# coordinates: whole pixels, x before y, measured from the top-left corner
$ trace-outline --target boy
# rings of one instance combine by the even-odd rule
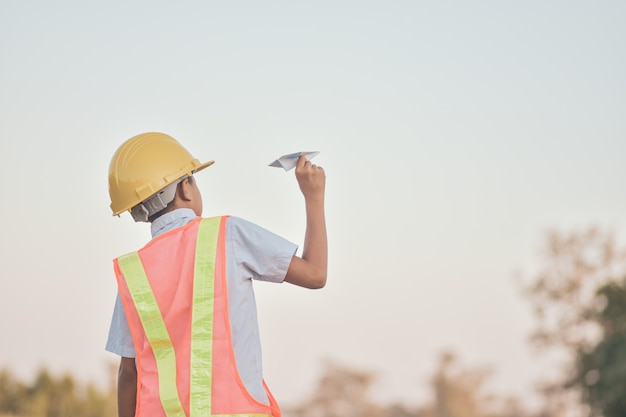
[[[231,415],[280,416],[280,409],[263,381],[260,344],[252,279],[289,283],[308,288],[321,288],[326,284],[327,264],[327,240],[324,210],[325,171],[302,156],[297,161],[296,178],[305,199],[306,231],[302,257],[295,256],[297,246],[258,226],[236,217],[202,218],[202,198],[193,175],[211,165],[213,161],[202,164],[172,137],[161,133],[145,133],[127,140],[116,152],[109,167],[109,190],[113,215],[129,210],[135,221],[150,222],[153,240],[137,252],[120,257],[114,261],[119,290],[106,349],[121,356],[118,383],[118,417]]]

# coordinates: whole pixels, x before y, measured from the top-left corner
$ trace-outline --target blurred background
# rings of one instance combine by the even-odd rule
[[[626,3],[618,1],[315,1],[219,2],[196,1],[0,1],[0,187],[2,191],[0,249],[0,416],[115,416],[115,376],[118,358],[104,351],[116,290],[111,260],[148,242],[149,226],[110,216],[107,179],[109,160],[122,141],[147,130],[172,134],[200,160],[216,159],[216,164],[198,176],[206,216],[230,214],[248,219],[301,245],[304,237],[304,204],[292,172],[266,166],[280,155],[298,151],[321,151],[314,161],[326,169],[330,263],[327,287],[320,291],[260,283],[255,286],[264,354],[265,379],[288,417],[346,416],[457,417],[508,416],[626,416],[626,194],[623,190],[626,173]]]

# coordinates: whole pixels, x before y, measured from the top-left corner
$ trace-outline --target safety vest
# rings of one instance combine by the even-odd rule
[[[204,219],[199,217],[186,225],[157,237],[140,250],[115,259],[114,264],[120,293],[134,341],[138,374],[136,417],[192,417],[227,416],[254,417],[281,416],[280,409],[263,381],[270,404],[259,403],[249,394],[238,373],[232,344],[228,312],[225,255],[225,228],[227,216]]]

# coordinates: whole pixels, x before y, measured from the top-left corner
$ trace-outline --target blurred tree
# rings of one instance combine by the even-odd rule
[[[420,417],[419,410],[415,409],[415,410],[408,407],[404,405],[398,404],[394,404],[384,408],[383,413],[383,417]]]
[[[450,352],[443,352],[440,357],[439,366],[431,381],[432,388],[434,395],[434,400],[432,404],[422,410],[422,416],[427,417],[479,417],[487,414],[482,410],[484,401],[480,398],[480,391],[489,373],[486,369],[470,371],[458,369],[456,356]]]
[[[27,388],[27,402],[20,408],[25,411],[24,414],[30,417],[56,417],[52,411],[52,405],[55,398],[55,383],[46,368],[39,371],[39,372],[33,385]]]
[[[395,404],[384,407],[374,404],[369,398],[369,390],[375,379],[374,374],[327,363],[325,370],[312,397],[298,406],[285,411],[285,416],[294,417],[470,417],[525,417],[529,415],[522,407],[520,401],[514,398],[504,398],[485,394],[485,385],[491,373],[487,368],[466,369],[462,367],[455,355],[445,351],[441,356],[438,367],[430,382],[433,399],[425,405],[410,407],[400,404]]]
[[[593,403],[591,391],[587,390],[589,381],[593,381],[601,370],[590,365],[593,360],[585,354],[596,351],[599,356],[604,348],[603,339],[612,335],[604,330],[599,318],[603,310],[608,307],[607,299],[597,295],[600,288],[612,289],[616,278],[623,276],[626,269],[626,251],[619,249],[613,234],[603,231],[596,227],[591,227],[584,231],[565,234],[554,231],[548,233],[542,253],[542,265],[536,277],[523,291],[530,302],[537,321],[537,326],[532,338],[533,345],[546,357],[550,357],[553,373],[547,376],[540,390],[544,398],[544,404],[541,415],[549,417],[584,415],[598,415],[603,407],[600,403]],[[624,366],[618,362],[604,363],[605,367]],[[595,398],[604,398],[602,393],[594,393]],[[610,361],[623,360],[612,355]],[[617,299],[612,299],[615,304],[624,303]],[[581,361],[588,361],[584,367]]]
[[[599,289],[598,296],[603,302],[602,307],[595,318],[602,328],[602,339],[589,351],[581,351],[578,355],[578,372],[572,384],[580,385],[583,389],[584,397],[591,407],[592,415],[602,415],[606,417],[626,417],[626,279],[621,284],[610,283]]]
[[[12,373],[7,370],[2,370],[0,373],[0,412],[3,412],[11,414],[17,414],[19,410],[19,405],[23,402],[23,398],[25,395],[25,388],[23,384],[16,380]]]
[[[310,399],[288,411],[289,416],[298,417],[348,417],[352,416],[367,417],[382,417],[380,408],[369,400],[368,391],[374,379],[374,375],[368,372],[360,371],[341,366],[328,362],[316,389]]]
[[[59,378],[53,377],[46,369],[42,369],[38,373],[33,384],[27,385],[19,381],[7,370],[0,371],[0,416],[39,417],[106,417],[116,415],[117,405],[114,385],[109,384],[108,390],[103,391],[91,384],[78,384],[72,376],[67,374]]]
[[[421,408],[415,416],[424,417],[519,417],[526,416],[527,412],[523,410],[519,401],[512,397],[502,398],[485,392],[485,386],[491,374],[491,370],[484,368],[467,369],[462,367],[454,354],[445,350],[441,355],[438,368],[431,380],[431,385],[434,398],[432,402]]]

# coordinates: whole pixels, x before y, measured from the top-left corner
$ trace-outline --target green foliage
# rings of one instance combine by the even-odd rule
[[[618,282],[626,270],[626,250],[619,248],[613,235],[596,227],[591,227],[586,230],[568,233],[550,232],[547,237],[544,252],[544,264],[533,282],[525,291],[536,315],[537,325],[533,341],[543,354],[558,352],[553,358],[551,368],[558,371],[557,376],[543,385],[544,403],[543,415],[551,417],[583,415],[595,417],[626,417],[626,281]]]
[[[580,351],[578,357],[578,373],[573,383],[582,386],[586,401],[588,402],[594,414],[606,417],[626,417],[626,280],[623,284],[612,283],[608,284],[599,289],[598,296],[603,302],[603,306],[597,314],[595,318],[602,328],[602,338],[590,351]]]
[[[0,417],[8,416],[13,417],[106,417],[116,415],[117,406],[115,393],[113,389],[101,390],[92,385],[78,384],[72,376],[68,374],[58,377],[54,377],[45,369],[41,369],[38,373],[33,383],[29,385],[19,380],[6,370],[0,371]]]

